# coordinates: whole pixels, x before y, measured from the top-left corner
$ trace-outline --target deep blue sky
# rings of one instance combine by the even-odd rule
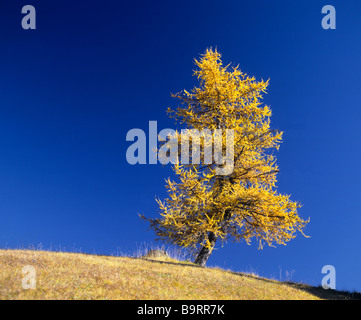
[[[253,271],[262,276],[285,279],[286,271],[293,274],[292,280],[319,285],[322,279],[321,268],[329,263],[336,268],[336,285],[338,289],[361,290],[361,198],[360,194],[361,90],[361,5],[360,1],[131,1],[95,1],[3,0],[0,7],[0,247],[16,248],[42,244],[43,248],[78,250],[91,253],[111,254],[118,251],[133,252],[141,243],[154,241],[154,233],[138,218],[138,212],[153,217],[157,216],[155,197],[165,198],[164,179],[172,174],[170,166],[152,165],[128,165],[125,155],[130,142],[125,141],[126,132],[134,128],[148,129],[149,120],[157,120],[159,129],[176,128],[165,112],[168,106],[176,107],[177,103],[169,93],[192,88],[196,81],[192,76],[193,60],[209,46],[217,47],[225,61],[240,65],[241,70],[260,79],[270,79],[269,93],[264,100],[273,109],[272,126],[284,131],[284,141],[278,154],[280,192],[292,194],[292,199],[302,202],[301,217],[312,218],[305,231],[311,238],[300,235],[285,246],[258,250],[255,241],[252,245],[228,243],[214,253],[207,264],[239,271]],[[21,29],[21,8],[28,3],[37,9],[37,30]],[[335,5],[337,16],[336,30],[323,30],[321,8],[327,4]]]

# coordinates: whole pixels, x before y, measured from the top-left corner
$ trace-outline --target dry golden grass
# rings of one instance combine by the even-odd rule
[[[154,299],[158,300],[173,299],[205,299],[209,300],[226,299],[319,299],[319,295],[308,292],[310,287],[280,282],[214,268],[201,268],[189,263],[181,262],[168,258],[160,260],[153,260],[124,257],[116,257],[56,252],[17,250],[0,250],[0,299],[144,299]],[[35,266],[36,272],[36,289],[22,289],[22,281],[23,277],[22,268],[27,265]]]

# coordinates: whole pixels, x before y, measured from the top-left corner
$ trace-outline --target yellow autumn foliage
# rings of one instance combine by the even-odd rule
[[[178,181],[166,180],[168,196],[164,201],[157,199],[160,210],[160,217],[155,219],[146,218],[160,240],[197,251],[201,246],[212,250],[216,242],[222,242],[229,238],[237,241],[244,240],[249,244],[252,238],[257,239],[259,246],[285,243],[295,237],[297,231],[302,232],[307,222],[300,217],[297,211],[301,204],[291,201],[288,195],[279,194],[276,189],[276,177],[278,169],[273,151],[278,150],[282,137],[282,132],[270,128],[271,109],[262,103],[262,95],[266,92],[268,81],[258,81],[244,73],[237,67],[223,66],[220,53],[215,50],[207,49],[200,59],[195,61],[197,69],[194,73],[200,84],[191,91],[184,90],[172,96],[180,100],[180,105],[176,110],[168,109],[170,116],[190,130],[223,130],[222,138],[225,143],[225,129],[232,129],[234,133],[234,169],[229,175],[219,175],[216,170],[219,166],[214,159],[209,163],[185,164],[178,161],[174,165],[174,171]],[[205,151],[208,141],[202,136],[203,147],[199,151],[202,160],[206,155]],[[182,139],[180,131],[176,133],[180,145]]]

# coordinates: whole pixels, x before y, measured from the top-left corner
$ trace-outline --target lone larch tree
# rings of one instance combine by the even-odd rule
[[[206,158],[207,140],[203,132],[216,132],[222,130],[222,150],[224,154],[226,143],[226,129],[231,129],[233,133],[233,168],[226,174],[218,173],[221,166],[213,154],[211,161],[196,164],[189,160],[189,164],[177,161],[173,164],[174,172],[178,178],[175,182],[168,178],[166,182],[168,197],[163,201],[157,199],[160,210],[160,217],[155,219],[142,217],[150,222],[150,226],[155,232],[158,240],[189,249],[195,254],[195,263],[204,267],[217,242],[222,243],[229,239],[236,241],[245,240],[249,245],[252,238],[256,239],[261,249],[265,243],[271,246],[275,244],[283,244],[295,237],[297,231],[302,231],[308,221],[303,220],[298,214],[299,203],[290,200],[290,196],[278,193],[275,186],[278,169],[273,151],[278,150],[282,137],[282,132],[270,128],[271,109],[262,103],[262,93],[266,93],[268,81],[259,81],[240,71],[238,67],[223,66],[220,53],[216,50],[208,49],[199,59],[194,59],[197,67],[193,74],[198,78],[199,85],[189,92],[184,90],[172,96],[180,100],[180,105],[176,110],[168,109],[168,113],[180,124],[185,124],[187,129],[201,131],[202,147],[197,149],[190,136],[191,149],[190,158],[198,151],[202,160]],[[176,132],[174,136],[178,137],[179,148],[185,133]]]

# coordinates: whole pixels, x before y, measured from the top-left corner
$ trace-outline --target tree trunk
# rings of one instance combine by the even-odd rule
[[[211,244],[211,248],[206,248],[208,247],[203,246],[196,258],[194,262],[194,263],[200,265],[198,266],[204,267],[206,263],[212,252],[216,242],[216,238],[213,232],[210,232],[208,235],[208,239]]]
[[[211,247],[209,248],[203,246],[196,258],[194,262],[194,263],[199,265],[200,266],[204,267],[214,248],[217,239],[214,233],[213,232],[209,232],[208,237],[209,242],[211,243]],[[227,222],[230,218],[231,216],[231,212],[228,208],[225,212],[224,218],[223,219],[220,223],[219,227],[220,227],[223,232],[226,227]]]

